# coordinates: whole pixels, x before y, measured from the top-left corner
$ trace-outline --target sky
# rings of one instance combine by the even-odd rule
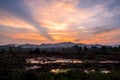
[[[90,44],[119,44],[120,42],[120,0],[0,0],[0,45],[9,44],[23,44],[28,43],[35,44],[48,43],[69,42],[79,43]]]

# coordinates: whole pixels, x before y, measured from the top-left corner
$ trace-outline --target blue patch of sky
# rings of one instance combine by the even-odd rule
[[[116,7],[120,7],[120,0],[116,0],[111,4],[110,4],[108,8],[110,9],[108,10],[112,10],[116,8]]]
[[[102,1],[104,0],[80,0],[77,6],[79,8],[90,8],[95,6],[96,5],[104,3]]]

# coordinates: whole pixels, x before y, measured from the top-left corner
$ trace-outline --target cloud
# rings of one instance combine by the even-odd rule
[[[107,26],[101,26],[97,27],[94,27],[94,30],[92,30],[92,33],[96,35],[99,34],[106,32],[113,31],[111,30],[119,29],[119,27],[115,27]]]
[[[118,29],[109,30],[111,31],[103,32],[101,33],[91,37],[91,38],[79,41],[81,42],[90,44],[94,43],[105,44],[115,44],[120,43],[120,35],[119,37],[120,33],[120,28],[116,28]]]
[[[26,29],[22,28],[11,27],[3,25],[0,25],[0,35],[4,35],[8,37],[9,38],[13,39],[17,39],[22,40],[20,39],[29,40],[35,40],[33,41],[40,40],[38,41],[48,40],[40,35],[38,35],[40,34],[36,32],[32,32]],[[2,38],[3,38],[3,37],[2,36]]]
[[[12,27],[5,25],[0,25],[0,33],[10,33],[14,34],[18,33],[31,32],[29,30],[22,28]]]
[[[4,11],[13,15],[16,17],[17,17],[30,24],[36,28],[40,33],[42,35],[47,38],[47,39],[52,40],[52,37],[48,34],[48,30],[45,28],[41,26],[40,25],[36,20],[33,20],[35,19],[31,17],[29,9],[27,8],[28,7],[23,4],[24,3],[23,0],[6,0],[8,1],[4,0],[1,0],[0,3],[0,11]]]
[[[23,33],[19,34],[8,34],[0,33],[0,45],[11,44],[24,44],[28,43],[35,44],[39,44],[44,42],[44,43],[48,42],[45,38],[41,38],[39,34],[21,34]],[[34,36],[37,35],[36,37]],[[21,38],[20,39],[20,37],[21,37]]]
[[[36,1],[32,0],[34,1],[26,1],[27,4],[31,10],[34,10],[33,13],[34,18],[39,21],[40,24],[41,22],[41,25],[49,29],[49,34],[51,34],[51,35],[55,40],[56,42],[58,39],[64,41],[66,39],[61,38],[61,36],[67,38],[66,40],[72,39],[70,40],[74,41],[73,37],[75,39],[80,32],[81,38],[87,37],[85,36],[87,35],[81,32],[83,31],[79,32],[79,30],[77,30],[80,24],[90,18],[92,15],[89,11],[82,9],[80,9],[76,8],[76,4],[81,0],[76,0],[76,2],[74,2],[74,0],[69,1],[67,0],[60,0],[62,1],[56,0],[50,0],[47,2],[46,0]],[[63,33],[67,33],[67,34],[63,36],[62,32]],[[70,32],[73,33],[75,32],[75,34],[70,34]],[[55,33],[53,34],[50,33]],[[71,37],[68,36],[70,35]],[[38,6],[40,7],[37,7]],[[60,32],[62,33],[59,33]],[[60,34],[57,34],[58,33]],[[58,35],[55,35],[56,34]],[[58,37],[55,37],[56,36]]]
[[[69,41],[76,42],[95,43],[103,43],[104,37],[108,38],[107,37],[109,36],[109,39],[107,39],[106,38],[106,43],[114,43],[114,39],[120,40],[117,38],[119,33],[115,33],[114,31],[118,29],[120,24],[119,21],[120,17],[120,5],[118,4],[119,0],[71,0],[7,0],[9,1],[2,0],[0,4],[0,18],[1,16],[0,23],[1,25],[9,27],[11,29],[5,28],[2,27],[3,32],[7,32],[12,33],[12,29],[15,30],[13,32],[19,32],[16,34],[12,34],[11,38],[18,39],[22,38],[20,39],[32,40],[32,39],[36,41],[40,40],[44,42],[54,42]],[[39,37],[36,30],[38,30],[40,34]],[[42,36],[46,37],[49,40],[44,39]],[[111,33],[111,37],[110,39],[109,33]],[[18,29],[15,29],[10,27],[14,27]],[[109,42],[107,42],[107,40],[109,40]],[[23,33],[19,33],[22,32],[23,30]],[[103,35],[107,34],[106,35],[106,36]],[[28,38],[25,37],[28,36]],[[115,41],[118,42],[120,41]]]
[[[0,45],[8,44],[12,43],[10,42],[15,40],[13,39],[12,38],[0,33]]]
[[[20,40],[21,39],[28,40],[41,41],[46,41],[47,39],[43,37],[36,33],[32,33],[26,32],[27,33],[23,33],[11,34],[11,37],[15,39],[19,39]]]

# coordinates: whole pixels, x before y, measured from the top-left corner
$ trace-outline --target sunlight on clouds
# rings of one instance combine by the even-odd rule
[[[95,43],[108,44],[112,44],[110,43],[115,44],[120,43],[120,35],[119,37],[120,33],[120,27],[119,29],[111,30],[113,31],[104,32],[100,34],[98,34],[90,38],[85,40],[81,40],[80,42],[90,44]]]
[[[90,32],[91,31],[84,27],[79,27],[77,28],[86,33]]]
[[[36,32],[37,30],[35,28],[28,24],[24,22],[19,19],[15,18],[16,17],[8,18],[7,17],[3,19],[0,19],[0,25],[4,25],[10,27],[21,28],[25,29]]]
[[[74,42],[75,40],[76,35],[77,37],[77,32],[71,32],[73,33],[62,31],[58,31],[60,32],[55,31],[57,32],[50,32],[51,36],[52,35],[56,42],[60,42],[69,41]]]
[[[7,12],[3,12],[0,10],[1,15],[0,24],[8,27],[13,27],[18,28],[18,29],[13,29],[17,31],[19,28],[20,28],[27,29],[26,33],[17,33],[15,34],[11,33],[11,36],[9,35],[6,36],[13,38],[14,39],[23,39],[37,41],[50,42],[56,42],[67,41],[85,43],[91,44],[94,43],[118,43],[120,38],[118,38],[118,35],[120,35],[118,27],[117,28],[113,28],[119,25],[119,20],[116,18],[119,14],[120,16],[120,6],[115,6],[114,8],[110,9],[109,6],[114,3],[114,0],[109,0],[104,1],[98,0],[94,1],[86,0],[22,0],[24,1],[25,8],[26,9],[23,9],[24,7],[20,8],[15,8],[14,10],[18,9],[22,9],[20,11],[22,11],[23,14],[19,14],[19,11],[16,16],[13,10],[11,10],[14,14],[9,14],[9,11]],[[96,29],[97,25],[99,27],[100,25],[100,30]],[[109,31],[108,32],[109,28],[114,29],[114,30]],[[108,30],[104,30],[105,28],[103,27],[108,27]],[[80,2],[85,2],[84,1],[89,3],[82,3]],[[9,32],[5,34],[9,34],[11,32]],[[27,11],[27,13],[25,12],[23,11]],[[46,37],[47,39],[43,38]],[[29,20],[32,19],[34,20]]]
[[[31,1],[26,4],[32,9],[30,10],[34,10],[33,12],[33,15],[35,19],[43,26],[49,29],[49,34],[51,34],[51,32],[54,33],[57,31],[61,31],[61,30],[70,34],[67,34],[67,35],[63,35],[68,39],[64,40],[67,41],[65,40],[71,41],[69,40],[71,37],[73,42],[75,40],[72,38],[75,38],[79,35],[75,35],[79,33],[77,31],[76,34],[71,34],[69,32],[69,30],[72,26],[76,29],[75,31],[77,30],[77,26],[75,25],[79,25],[84,21],[90,18],[93,15],[90,12],[84,9],[79,9],[76,7],[76,3],[77,4],[79,3],[76,1],[80,1],[78,0],[75,1],[77,2],[72,1],[74,0],[69,1],[65,0],[59,1],[55,1],[57,0],[53,1],[52,0],[49,2],[45,2],[45,0],[41,0],[40,2],[38,1]],[[56,35],[50,35],[55,39],[53,40],[58,41],[56,40],[59,36],[60,39],[62,35],[63,36],[61,33],[57,35],[57,37],[54,36]],[[87,33],[88,31],[89,30],[86,29],[82,30],[83,32]],[[70,35],[72,36],[69,37],[67,36]],[[36,15],[34,15],[34,14],[38,14]],[[37,6],[38,5],[40,6]]]
[[[46,1],[42,0],[41,3],[38,1],[33,1],[32,3],[32,1],[27,5],[33,10],[34,8],[34,12],[32,13],[37,14],[39,15],[34,16],[40,23],[44,23],[45,25],[45,23],[49,25],[49,23],[60,25],[63,23],[67,25],[71,25],[71,23],[78,24],[84,20],[85,20],[92,16],[92,14],[89,14],[91,13],[83,9],[79,9],[75,7],[77,6],[75,4],[70,2],[71,1],[64,0],[68,2],[66,3],[62,1],[55,1],[51,3],[47,3],[47,2],[45,3],[49,5],[44,5],[43,7],[42,2],[44,3]],[[34,7],[34,4],[36,4],[39,3],[39,7],[35,6],[37,7]],[[49,28],[49,26],[46,27]],[[65,26],[68,27],[70,26]],[[42,8],[41,6],[42,4]]]
[[[56,42],[74,42],[74,38],[70,37],[71,38],[65,37],[60,38],[62,37],[60,36],[53,36],[53,38],[54,38]]]
[[[51,30],[65,30],[67,25],[65,23],[61,23],[53,22],[45,20],[44,22],[43,20],[42,26],[49,28]]]
[[[110,22],[103,22],[106,21],[110,17],[114,16],[114,13],[116,13],[120,14],[116,11],[120,8],[117,8],[113,10],[109,11],[109,10],[107,7],[108,3],[96,5],[92,6],[94,7],[88,8],[78,8],[77,5],[79,4],[80,0],[60,0],[62,1],[56,0],[48,0],[50,1],[42,0],[36,0],[38,1],[30,0],[32,1],[27,1],[26,3],[30,9],[31,9],[33,13],[32,14],[33,18],[38,21],[41,25],[49,30],[49,34],[53,37],[55,42],[64,41],[70,41],[75,42],[76,39],[80,39],[81,41],[79,42],[94,43],[112,43],[113,41],[111,38],[111,36],[115,36],[119,34],[120,33],[115,33],[114,30],[111,32],[106,32],[95,35],[92,34],[92,29],[90,28],[94,28],[97,25],[102,24],[106,24]],[[87,41],[84,41],[84,39],[87,39]],[[92,23],[93,23],[93,25],[89,25]],[[80,27],[80,26],[84,26],[85,27]],[[50,34],[53,33],[55,34]],[[94,37],[91,37],[92,36]]]
[[[4,36],[4,38],[0,39],[1,42],[5,41],[6,42],[6,44],[14,44],[17,43],[17,44],[26,44],[26,43],[30,43],[30,44],[40,44],[40,43],[48,43],[49,41],[47,39],[39,35],[39,34],[37,34],[37,33],[35,34],[35,33],[17,33],[17,34],[12,34],[12,33],[2,33],[3,36]],[[4,43],[0,43],[4,45]],[[0,33],[1,34],[1,33]]]
[[[19,33],[21,34],[12,34],[11,37],[17,39],[21,39],[34,40],[44,40],[42,41],[46,40],[47,40],[47,39],[43,37],[38,34],[32,33],[23,33],[25,34]]]

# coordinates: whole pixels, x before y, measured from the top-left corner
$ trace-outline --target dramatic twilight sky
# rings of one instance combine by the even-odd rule
[[[96,44],[119,44],[120,42],[120,0],[0,0],[0,45],[7,44],[14,44],[25,43],[30,43],[34,44],[47,43],[66,42],[68,41],[77,43]]]

